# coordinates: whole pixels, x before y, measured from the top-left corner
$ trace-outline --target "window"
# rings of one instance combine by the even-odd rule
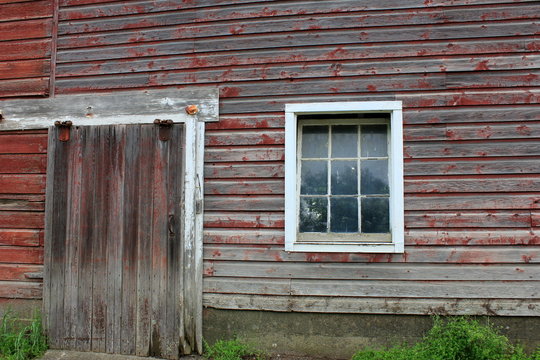
[[[285,246],[287,251],[348,252],[379,252],[396,253],[403,252],[404,243],[403,206],[403,166],[401,102],[393,101],[376,102],[347,102],[292,104],[286,105],[285,185]]]

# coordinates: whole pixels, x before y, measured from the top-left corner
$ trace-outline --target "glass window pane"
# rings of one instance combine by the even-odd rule
[[[327,194],[327,161],[301,161],[301,194],[314,195]]]
[[[332,194],[337,195],[354,195],[358,193],[358,178],[357,161],[332,161],[331,164],[332,169],[331,176],[331,184]]]
[[[327,198],[321,197],[301,197],[300,202],[300,216],[299,232],[327,232]]]
[[[332,157],[357,157],[358,147],[358,143],[357,125],[340,125],[338,126],[332,126]]]
[[[331,232],[346,233],[358,232],[358,201],[356,197],[340,197],[340,198],[331,198],[331,217],[330,228]]]
[[[361,223],[363,233],[389,233],[389,198],[361,198]]]
[[[304,126],[302,132],[302,158],[318,158],[322,157],[327,158],[328,156],[328,150],[329,126]]]
[[[389,194],[388,171],[388,160],[363,160],[361,163],[361,194],[365,195],[374,194]]]
[[[361,153],[362,157],[383,157],[387,156],[387,125],[365,125],[361,127]]]

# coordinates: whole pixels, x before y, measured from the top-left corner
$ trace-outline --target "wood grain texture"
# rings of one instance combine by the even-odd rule
[[[205,86],[220,88],[220,121],[207,125],[205,161],[205,306],[227,309],[413,314],[467,314],[539,316],[537,273],[540,219],[538,215],[539,133],[537,2],[528,1],[499,2],[490,0],[428,1],[342,1],[336,2],[290,1],[286,3],[242,1],[191,2],[182,6],[172,1],[109,2],[98,0],[61,0],[56,92],[66,94],[135,88],[176,87],[194,89]],[[404,111],[406,214],[405,254],[347,254],[289,253],[283,252],[284,105],[290,103],[337,101],[403,100]],[[515,299],[501,298],[509,291]]]
[[[537,316],[540,303],[536,300],[527,301],[504,299],[451,299],[413,298],[387,298],[327,297],[271,296],[209,293],[204,295],[204,306],[225,309],[267,310],[283,312],[319,312],[342,313],[393,314],[438,315],[467,315],[508,316]]]
[[[153,125],[74,127],[67,143],[57,140],[58,128],[50,128],[49,157],[47,196],[47,256],[45,276],[48,329],[53,346],[86,351],[152,355],[176,360],[180,354],[180,329],[176,320],[182,316],[182,309],[176,299],[186,295],[177,283],[182,282],[183,266],[179,263],[182,233],[181,222],[173,219],[182,217],[182,170],[183,125],[173,125],[169,141],[158,140],[159,126]],[[144,339],[142,349],[136,339]]]

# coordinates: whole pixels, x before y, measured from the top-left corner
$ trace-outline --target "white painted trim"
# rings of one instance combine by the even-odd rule
[[[369,101],[367,102],[340,102],[289,104],[285,104],[285,251],[315,252],[354,252],[377,253],[404,253],[404,219],[403,152],[402,101]],[[297,137],[298,115],[315,114],[360,113],[362,112],[384,112],[390,114],[390,143],[389,154],[390,158],[389,173],[390,197],[390,231],[392,235],[392,243],[386,244],[361,243],[357,244],[308,244],[296,242],[297,232],[298,191],[297,186]]]
[[[202,305],[203,249],[203,216],[204,168],[203,160],[204,156],[204,141],[205,127],[204,123],[190,118],[185,124],[185,143],[184,162],[185,166],[184,189],[184,214],[183,219],[184,229],[184,259],[180,259],[184,266],[184,292],[183,296],[186,306],[182,306],[184,310],[184,316],[194,317],[193,328],[185,331],[194,331],[195,339],[195,348],[191,350],[202,354]]]

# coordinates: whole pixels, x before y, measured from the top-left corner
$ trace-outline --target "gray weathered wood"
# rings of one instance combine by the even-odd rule
[[[145,356],[154,355],[176,360],[180,354],[180,341],[184,330],[181,326],[183,309],[178,299],[185,297],[182,275],[184,270],[182,257],[183,209],[183,125],[174,125],[171,130],[171,140],[159,141],[159,127],[155,125],[72,127],[69,142],[57,141],[58,128],[50,128],[50,156],[48,198],[53,200],[47,209],[47,233],[48,245],[46,267],[46,310],[49,334],[53,347],[99,352],[106,352]]]
[[[206,89],[200,89],[186,90],[152,90],[95,94],[67,95],[60,95],[54,98],[45,99],[11,100],[0,101],[0,106],[4,119],[0,123],[0,130],[40,129],[53,125],[55,121],[71,121],[76,125],[136,124],[151,124],[156,119],[169,119],[175,122],[184,122],[190,117],[195,117],[200,121],[217,121],[218,111],[218,103],[217,90],[212,88]],[[195,115],[188,115],[184,108],[189,105],[197,105],[200,111]]]
[[[376,298],[336,297],[273,296],[231,294],[216,294],[210,293],[204,295],[204,306],[225,309],[265,310],[287,312],[294,311],[298,312],[355,313],[382,314],[447,315],[528,316],[540,316],[540,301],[536,299],[531,299],[524,301],[520,299],[442,299],[420,298],[390,298],[380,299]]]

